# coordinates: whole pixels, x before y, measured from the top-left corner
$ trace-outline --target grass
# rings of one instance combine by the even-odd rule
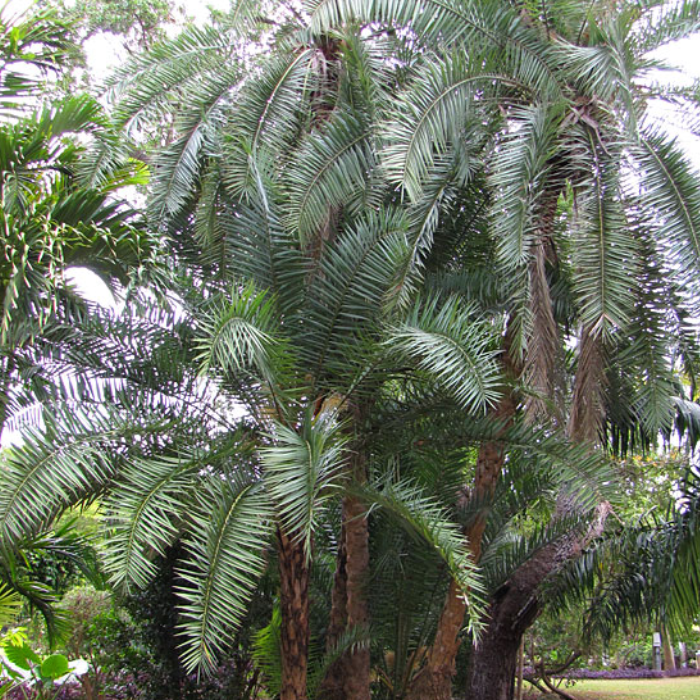
[[[700,700],[700,677],[685,677],[683,678],[645,679],[635,680],[587,680],[577,681],[575,685],[565,690],[578,700]]]

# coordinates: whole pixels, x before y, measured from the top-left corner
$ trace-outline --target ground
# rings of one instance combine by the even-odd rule
[[[595,680],[579,681],[573,686],[565,690],[578,700],[700,700],[700,677],[673,678],[634,680]]]

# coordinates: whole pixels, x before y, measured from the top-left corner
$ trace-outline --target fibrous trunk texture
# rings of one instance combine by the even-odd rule
[[[358,629],[367,629],[369,622],[369,613],[366,589],[369,571],[369,532],[365,506],[355,498],[349,496],[344,503],[347,559],[346,564],[347,578],[346,582],[347,598],[346,605],[348,630]],[[368,646],[363,644],[346,655],[345,664],[346,671],[344,688],[346,700],[370,700],[370,656]]]
[[[464,595],[453,579],[449,587],[433,643],[427,652],[424,664],[411,682],[406,696],[407,700],[450,700],[452,693],[452,681],[455,671],[455,662],[460,642],[459,633],[462,627],[466,610]],[[473,494],[477,499],[487,502],[495,490],[504,462],[503,447],[497,442],[491,441],[483,444],[480,448],[477,461]],[[475,562],[480,559],[483,535],[486,525],[486,512],[476,517],[465,533],[470,551]],[[507,393],[492,412],[492,417],[502,422],[504,430],[515,414],[515,398]],[[515,370],[510,363],[507,338],[504,359],[508,373],[513,374]]]
[[[326,636],[326,652],[331,654],[347,627],[347,564],[345,520],[343,512],[343,520],[338,547],[336,567],[333,584],[329,624]],[[344,694],[344,679],[345,675],[344,658],[340,657],[330,665],[320,687],[319,695],[324,700],[343,700]]]
[[[369,575],[369,530],[366,508],[362,502],[353,496],[349,495],[343,498],[341,536],[338,549],[329,626],[327,637],[327,651],[331,651],[344,633],[356,630],[367,630],[369,623],[369,608],[366,588]],[[319,696],[324,700],[370,700],[370,655],[368,645],[360,644],[342,654],[329,668],[321,685]],[[354,478],[361,483],[366,478],[363,454],[358,450],[355,455],[351,469]]]
[[[278,530],[279,567],[280,573],[280,599],[282,623],[280,636],[282,656],[282,684],[280,696],[281,700],[307,700],[307,667],[310,629],[309,624],[309,567],[302,541],[296,541],[281,530]]]

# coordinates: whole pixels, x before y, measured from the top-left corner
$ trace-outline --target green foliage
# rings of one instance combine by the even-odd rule
[[[122,36],[127,47],[144,49],[165,36],[163,25],[173,19],[174,4],[168,0],[155,0],[155,2],[144,2],[140,0],[118,0],[114,2],[105,3],[94,0],[80,0],[72,5],[59,0],[56,4],[61,15],[70,23],[78,26],[84,36],[83,40],[97,33],[105,32]]]
[[[4,658],[0,659],[0,664],[10,680],[4,693],[10,690],[20,689],[25,696],[31,682],[38,699],[42,700],[56,697],[54,682],[69,672],[69,665],[67,657],[62,654],[54,653],[42,657],[36,653],[28,642],[25,632],[22,627],[6,633],[2,639],[2,649],[4,653]]]
[[[470,610],[468,626],[478,629],[486,595],[555,543],[581,540],[619,488],[604,452],[593,445],[600,428],[655,439],[681,409],[671,356],[692,367],[699,343],[687,320],[696,306],[698,183],[681,152],[644,120],[647,96],[637,86],[649,65],[627,10],[554,0],[543,8],[499,2],[312,1],[301,14],[285,7],[264,40],[252,30],[262,9],[243,1],[214,29],[191,28],[130,59],[109,84],[113,108],[109,130],[96,102],[71,100],[8,137],[7,154],[17,154],[12,140],[49,140],[72,123],[101,133],[89,160],[80,167],[89,189],[72,178],[74,149],[56,151],[56,167],[71,166],[71,178],[46,179],[9,175],[3,191],[23,230],[38,232],[23,269],[14,258],[7,263],[7,338],[22,314],[37,321],[21,338],[44,340],[54,318],[70,318],[59,285],[65,266],[83,253],[100,254],[102,273],[124,282],[148,249],[128,217],[105,198],[106,175],[142,134],[160,133],[164,144],[153,156],[148,215],[169,253],[184,322],[136,311],[131,319],[96,318],[74,303],[80,335],[64,363],[83,381],[76,412],[72,403],[4,456],[0,527],[9,538],[27,535],[64,510],[102,494],[112,533],[106,567],[114,585],[133,594],[157,579],[164,558],[178,558],[171,581],[179,601],[168,600],[186,671],[214,672],[222,656],[235,646],[269,559],[269,541],[276,527],[304,544],[307,562],[320,577],[339,548],[338,499],[349,495],[367,502],[376,576],[385,583],[373,600],[379,640],[373,654],[388,693],[403,694],[436,629],[440,598],[451,579],[458,582]],[[687,511],[595,542],[561,584],[571,593],[599,583],[597,566],[608,554],[615,565],[600,597],[598,628],[626,619],[625,604],[655,613],[650,592],[670,591],[666,609],[689,610],[698,597],[696,492],[689,489]],[[493,490],[464,489],[476,470],[467,448],[487,442],[507,455]],[[669,36],[694,27],[690,8],[635,8],[641,28],[646,19]],[[468,555],[461,528],[485,520],[481,574]],[[506,424],[482,418],[496,411],[505,393],[512,401]],[[626,587],[636,564],[645,567],[647,589]],[[404,606],[389,621],[380,604],[394,596]],[[103,402],[91,392],[93,372],[108,385]],[[47,198],[52,217],[27,218],[31,203],[41,215]],[[175,677],[179,672],[172,648],[165,651]],[[51,143],[38,148],[43,160],[53,155]],[[381,658],[393,644],[394,666]],[[274,643],[272,627],[259,643]]]

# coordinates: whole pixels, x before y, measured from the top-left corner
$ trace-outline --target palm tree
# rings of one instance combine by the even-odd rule
[[[42,83],[29,76],[59,71],[70,51],[67,28],[49,11],[24,17],[8,19],[0,16],[3,50],[0,71],[1,94],[0,105],[0,198],[2,213],[0,273],[0,432],[10,417],[62,388],[61,382],[41,368],[44,361],[61,353],[59,345],[67,343],[71,324],[84,320],[89,309],[66,281],[65,272],[72,266],[89,267],[109,284],[127,287],[134,270],[143,268],[154,251],[153,243],[135,225],[134,211],[113,197],[119,186],[139,183],[143,174],[130,167],[106,172],[101,183],[89,187],[80,180],[77,168],[82,147],[70,137],[89,138],[104,130],[107,124],[104,111],[96,100],[86,95],[71,96],[43,105]]]
[[[495,413],[510,421],[521,406],[528,420],[547,426],[565,426],[572,439],[594,448],[604,424],[614,433],[621,418],[648,437],[671,425],[676,391],[669,357],[681,357],[691,374],[696,354],[695,332],[686,323],[696,304],[698,182],[677,146],[657,128],[645,113],[649,94],[674,101],[690,114],[697,114],[692,94],[648,84],[649,51],[697,29],[698,15],[694,2],[671,8],[554,2],[541,6],[459,2],[415,3],[314,2],[311,23],[317,30],[357,21],[412,35],[420,50],[415,72],[380,132],[384,134],[383,162],[390,178],[415,205],[434,196],[433,177],[450,153],[479,142],[479,132],[486,129],[488,150],[483,153],[490,191],[491,231],[509,319],[506,337],[511,376],[522,381],[527,400],[505,396]],[[540,604],[537,594],[542,582],[603,526],[606,507],[601,503],[601,521],[586,533],[561,538],[515,572],[491,605],[489,624],[471,657],[470,698],[509,698],[516,653],[522,633],[537,615]],[[452,590],[444,606],[443,621],[410,697],[448,697],[463,613],[457,593]],[[473,491],[483,497],[492,492],[504,466],[504,451],[487,442],[482,448]],[[566,392],[565,338],[575,338],[576,350],[572,392]],[[432,228],[415,237],[415,263],[423,263],[437,233]],[[478,557],[484,522],[477,520],[467,531],[472,550]],[[567,498],[559,499],[560,515],[572,510]],[[619,377],[625,377],[626,393],[620,391]]]
[[[366,582],[370,551],[368,500],[375,463],[390,465],[374,436],[381,425],[396,425],[395,443],[407,440],[439,398],[451,404],[450,420],[462,429],[463,441],[481,444],[470,495],[479,508],[465,524],[473,557],[485,557],[489,507],[518,443],[507,435],[527,417],[530,447],[552,439],[569,452],[556,427],[581,443],[566,461],[547,451],[548,464],[569,464],[569,476],[556,478],[551,537],[528,549],[500,588],[472,665],[471,693],[479,697],[507,697],[519,636],[539,611],[539,584],[604,525],[601,501],[572,499],[571,471],[587,472],[597,428],[608,414],[613,433],[633,424],[650,436],[674,416],[665,337],[681,337],[683,356],[691,360],[694,339],[685,326],[695,249],[684,243],[671,259],[665,242],[683,243],[696,221],[696,188],[677,153],[643,125],[633,67],[651,46],[695,26],[692,8],[652,16],[653,25],[634,34],[618,11],[554,2],[549,13],[492,3],[403,4],[318,2],[308,7],[312,31],[299,28],[305,17],[291,13],[272,61],[251,67],[236,32],[193,30],[135,60],[114,82],[118,126],[136,128],[151,116],[169,115],[173,137],[155,160],[150,214],[192,279],[198,367],[226,403],[193,402],[207,429],[115,449],[109,468],[91,450],[75,470],[63,462],[61,497],[47,500],[46,518],[100,485],[127,503],[123,513],[112,500],[120,532],[111,568],[115,582],[139,585],[153,567],[143,551],[161,551],[188,526],[202,531],[185,537],[191,560],[183,569],[188,664],[207,666],[226,641],[228,610],[241,611],[263,565],[259,530],[276,533],[282,582],[283,697],[304,697],[308,636],[306,588],[318,523],[334,492],[344,500],[329,638],[332,642],[369,622]],[[411,680],[413,696],[447,698],[472,575],[468,560],[458,555],[444,606],[423,665]],[[364,646],[345,655],[329,674],[325,692],[369,698],[369,652]],[[486,406],[499,422],[477,438],[466,429]],[[616,369],[639,399],[624,413],[613,380]],[[627,163],[638,163],[647,197],[635,196],[624,176]],[[1,508],[5,528],[21,527],[20,496]],[[563,351],[566,334],[578,337],[576,364],[567,366]],[[508,389],[499,395],[494,339],[499,343]],[[247,406],[243,426],[230,418],[233,397]],[[182,373],[189,387],[197,386],[191,355]],[[29,472],[43,483],[41,473],[18,462],[16,484]],[[187,519],[176,517],[191,496],[198,504]],[[92,175],[98,177],[110,151],[105,143]],[[175,360],[177,342],[167,341],[160,357]],[[670,283],[659,274],[670,266],[680,272]],[[415,422],[399,422],[405,408],[415,409]],[[517,622],[508,632],[502,622],[514,609]],[[247,569],[235,557],[236,547],[248,552]],[[677,318],[659,318],[658,307],[672,309]],[[557,523],[578,522],[562,535]],[[179,404],[160,401],[165,415]],[[140,428],[154,436],[162,425]],[[357,37],[355,21],[367,23]]]
[[[375,410],[412,384],[442,391],[466,411],[477,411],[494,398],[499,376],[489,345],[490,327],[472,307],[446,295],[415,300],[390,319],[382,318],[408,225],[402,211],[371,191],[374,156],[370,141],[375,88],[373,43],[348,36],[330,68],[342,76],[330,88],[322,71],[310,70],[341,44],[328,39],[282,54],[240,87],[237,66],[221,69],[229,54],[217,33],[217,50],[193,53],[193,45],[215,39],[212,34],[194,31],[138,60],[142,76],[169,75],[174,65],[179,68],[172,90],[200,82],[189,113],[178,116],[176,137],[156,161],[151,210],[191,280],[196,299],[186,317],[197,320],[177,396],[136,427],[111,426],[102,416],[99,433],[72,422],[49,442],[39,436],[11,454],[2,513],[4,531],[13,537],[99,489],[110,489],[105,505],[116,525],[108,567],[116,586],[141,585],[155,569],[145,552],[161,552],[183,534],[187,559],[181,568],[186,667],[208,670],[230,637],[263,568],[266,542],[276,536],[282,618],[282,698],[305,698],[309,629],[308,571],[319,519],[332,497],[343,493],[346,606],[342,628],[359,636],[367,625],[366,574],[368,549],[367,492],[372,445],[363,433]],[[403,518],[441,553],[464,592],[478,588],[456,529],[441,525],[445,512],[417,489],[404,487]],[[116,113],[126,119],[168,103],[145,82],[130,82]],[[360,671],[344,675],[356,693],[369,693],[369,651],[361,644],[343,663]],[[174,416],[190,391],[189,431],[182,423],[162,426],[159,439],[155,416]],[[192,337],[181,323],[181,339],[170,337],[152,350],[153,357],[164,356],[175,373],[171,348]],[[28,488],[48,493],[30,519],[26,510]],[[39,468],[50,453],[58,463],[51,477]],[[397,508],[401,483],[384,500],[384,508]],[[233,399],[247,408],[243,420],[228,413]],[[207,392],[198,392],[194,365],[209,382]],[[146,433],[140,444],[124,444],[125,436]],[[292,141],[286,131],[311,123]],[[160,391],[156,380],[149,397]],[[142,393],[146,382],[134,381]]]

